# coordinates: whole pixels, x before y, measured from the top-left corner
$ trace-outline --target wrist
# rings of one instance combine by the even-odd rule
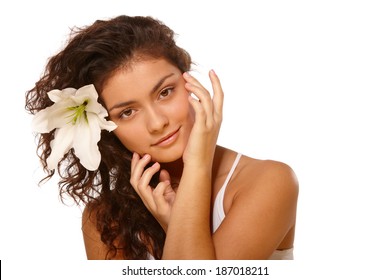
[[[193,173],[193,174],[206,175],[211,174],[212,168],[212,163],[199,162],[192,162],[188,163],[184,163],[183,171],[183,175],[186,171]]]

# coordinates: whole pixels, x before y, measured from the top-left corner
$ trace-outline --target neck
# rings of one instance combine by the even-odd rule
[[[179,183],[182,176],[184,165],[182,158],[179,159],[173,162],[163,163],[161,163],[161,170],[164,169],[168,172],[171,178],[172,183]]]

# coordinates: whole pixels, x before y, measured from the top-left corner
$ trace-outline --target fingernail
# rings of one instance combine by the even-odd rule
[[[184,71],[183,76],[189,78],[187,77],[191,77],[191,74],[189,72],[185,72]]]

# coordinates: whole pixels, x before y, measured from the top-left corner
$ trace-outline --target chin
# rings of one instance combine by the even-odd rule
[[[167,163],[174,162],[182,158],[184,150],[178,147],[173,147],[169,149],[165,149],[161,151],[156,151],[156,153],[151,153],[153,161],[161,163]]]

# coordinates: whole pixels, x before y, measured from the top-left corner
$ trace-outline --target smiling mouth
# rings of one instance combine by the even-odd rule
[[[174,131],[175,132],[170,133],[162,138],[158,140],[158,141],[151,145],[154,146],[167,146],[174,142],[177,138],[179,133],[180,128]]]

